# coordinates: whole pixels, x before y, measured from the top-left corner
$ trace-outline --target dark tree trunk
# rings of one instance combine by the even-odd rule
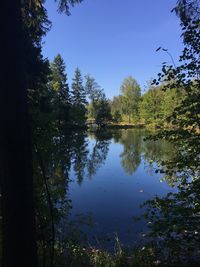
[[[37,257],[35,233],[35,219],[34,212],[33,189],[32,160],[32,154],[30,133],[26,94],[26,86],[25,55],[23,54],[24,38],[22,28],[20,6],[21,0],[0,0],[0,7],[1,12],[0,27],[1,39],[0,44],[1,58],[0,87],[0,178],[2,194],[2,207],[3,225],[2,229],[3,237],[3,267],[33,267],[37,266]]]

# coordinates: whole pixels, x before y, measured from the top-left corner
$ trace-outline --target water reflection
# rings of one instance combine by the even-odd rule
[[[109,149],[109,146],[111,142],[110,140],[112,137],[111,133],[106,131],[103,133],[99,131],[96,132],[92,134],[90,132],[89,136],[90,138],[95,140],[95,143],[90,154],[89,153],[87,165],[88,175],[90,179],[94,176],[99,168],[103,165],[106,160]]]
[[[143,141],[148,134],[146,130],[108,130],[85,133],[81,131],[76,132],[54,133],[49,132],[38,137],[34,147],[34,161],[36,196],[37,223],[38,243],[40,259],[40,265],[44,267],[49,266],[52,261],[61,261],[63,254],[66,248],[66,242],[78,240],[84,227],[81,229],[80,225],[92,225],[91,217],[86,215],[93,213],[93,229],[90,235],[103,239],[104,236],[112,235],[117,232],[124,243],[132,245],[138,234],[142,231],[146,221],[140,222],[133,225],[133,216],[142,214],[140,204],[147,200],[155,194],[164,195],[171,190],[166,183],[160,184],[159,180],[161,176],[154,173],[155,168],[165,160],[169,160],[174,157],[174,151],[170,145],[163,141]],[[167,184],[171,183],[170,177]],[[73,184],[70,179],[75,180]]]
[[[132,131],[128,130],[124,131],[122,131],[122,133],[121,137],[118,142],[122,144],[123,146],[123,154],[122,152],[120,156],[121,160],[121,163],[123,167],[127,174],[133,174],[137,169],[141,162],[142,143],[144,136],[141,131],[137,130],[134,131],[134,135]]]
[[[72,161],[75,174],[76,178],[78,183],[81,184],[84,178],[85,174],[85,166],[87,165],[88,159],[88,143],[86,139],[86,134],[83,132],[78,132],[73,134],[72,143],[71,150],[72,148]]]
[[[69,179],[69,170],[73,165],[74,175],[78,184],[81,184],[86,177],[93,178],[100,167],[105,163],[111,143],[121,144],[123,148],[123,152],[119,155],[121,160],[121,165],[127,174],[131,175],[136,171],[142,160],[144,160],[149,170],[152,168],[152,163],[155,162],[158,164],[164,160],[168,160],[174,156],[174,151],[169,143],[162,141],[144,141],[144,139],[148,134],[148,132],[144,130],[136,130],[113,130],[90,132],[87,134],[81,131],[69,133],[49,139],[41,140],[41,143],[37,147],[37,158],[39,153],[41,158],[45,164],[45,170],[48,171],[49,175],[54,177],[55,180],[65,181]],[[60,183],[60,186],[64,188],[64,184]]]
[[[87,157],[82,162],[84,166],[84,178],[80,187],[75,183],[70,184],[69,190],[73,205],[71,213],[73,219],[78,213],[88,214],[92,214],[93,222],[93,229],[89,230],[84,227],[82,228],[87,233],[90,243],[92,238],[96,238],[104,240],[109,236],[114,236],[114,233],[118,233],[123,243],[131,245],[134,241],[138,241],[139,235],[145,229],[145,220],[138,222],[133,225],[133,217],[141,215],[143,211],[140,208],[140,204],[155,195],[163,195],[171,190],[167,183],[160,183],[161,178],[161,174],[155,174],[155,170],[162,161],[174,157],[174,151],[169,143],[162,141],[144,141],[145,137],[149,134],[146,130],[136,129],[132,130],[111,130],[94,132],[90,132],[84,142],[87,148]],[[71,172],[71,177],[76,178],[76,172]],[[87,180],[89,176],[90,182]]]
[[[171,159],[175,156],[175,151],[170,144],[162,140],[154,141],[143,141],[148,136],[149,132],[145,130],[140,130],[136,129],[134,130],[109,130],[103,131],[89,132],[87,136],[85,133],[79,132],[73,135],[72,151],[72,162],[75,173],[76,178],[78,183],[81,184],[84,178],[89,176],[90,178],[94,177],[99,168],[105,163],[109,151],[109,147],[112,142],[120,144],[123,146],[123,151],[120,155],[121,165],[127,174],[132,175],[136,171],[142,160],[146,161],[146,167],[148,167],[149,171],[152,170],[153,162],[159,164],[163,161]],[[90,144],[91,140],[95,141],[91,149]]]

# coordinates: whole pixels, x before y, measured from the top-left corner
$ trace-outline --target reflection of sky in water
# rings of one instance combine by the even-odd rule
[[[72,213],[72,218],[77,214],[92,214],[93,221],[94,225],[92,229],[86,231],[90,236],[94,235],[98,237],[107,235],[117,233],[123,244],[132,244],[141,238],[141,233],[145,228],[145,221],[134,221],[133,217],[141,215],[144,211],[139,206],[145,201],[156,195],[161,196],[172,190],[166,182],[160,182],[161,175],[153,173],[156,167],[156,163],[148,164],[147,163],[143,156],[143,152],[139,151],[139,158],[141,161],[132,174],[128,173],[122,165],[122,158],[121,156],[125,150],[125,145],[119,143],[115,143],[113,140],[109,145],[109,149],[106,160],[99,168],[94,176],[90,178],[86,175],[80,185],[75,182],[74,172],[72,170],[70,175],[74,182],[70,183],[69,191],[73,206]],[[131,149],[138,145],[137,140],[132,140],[137,143],[132,144],[130,139],[127,145],[131,145],[128,152],[132,152]],[[95,144],[95,139],[89,140],[90,144],[88,146],[90,153]],[[134,130],[130,133],[134,136]],[[130,161],[127,166],[131,165]],[[129,156],[127,160],[131,160]],[[133,159],[135,152],[133,152]]]

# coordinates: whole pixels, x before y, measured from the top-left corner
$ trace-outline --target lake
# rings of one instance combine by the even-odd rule
[[[70,182],[68,186],[68,195],[72,202],[72,208],[70,214],[70,219],[77,223],[79,229],[87,238],[90,244],[96,245],[100,244],[105,248],[111,248],[114,243],[114,237],[118,237],[121,242],[126,246],[133,245],[139,241],[142,242],[145,238],[145,232],[147,231],[149,222],[144,219],[138,220],[145,210],[140,207],[142,203],[156,195],[163,196],[169,192],[177,190],[172,186],[174,181],[167,180],[163,180],[161,174],[155,172],[160,163],[164,160],[168,160],[174,156],[175,152],[171,145],[163,140],[156,141],[144,140],[150,133],[146,130],[142,129],[125,129],[121,130],[104,130],[97,132],[88,132],[88,134],[75,133],[72,137],[76,139],[76,147],[73,151],[72,164],[70,170]]]

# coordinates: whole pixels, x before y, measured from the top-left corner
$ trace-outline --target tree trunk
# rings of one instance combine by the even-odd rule
[[[1,266],[6,267],[33,267],[37,266],[37,257],[35,231],[35,219],[34,212],[33,189],[32,154],[28,112],[27,108],[26,89],[25,56],[28,56],[23,54],[24,38],[22,30],[20,0],[5,0],[0,2],[1,18],[0,25],[1,40],[0,44],[1,58],[0,89],[0,178],[2,194],[2,210],[3,224],[2,228],[3,236],[3,261]]]

